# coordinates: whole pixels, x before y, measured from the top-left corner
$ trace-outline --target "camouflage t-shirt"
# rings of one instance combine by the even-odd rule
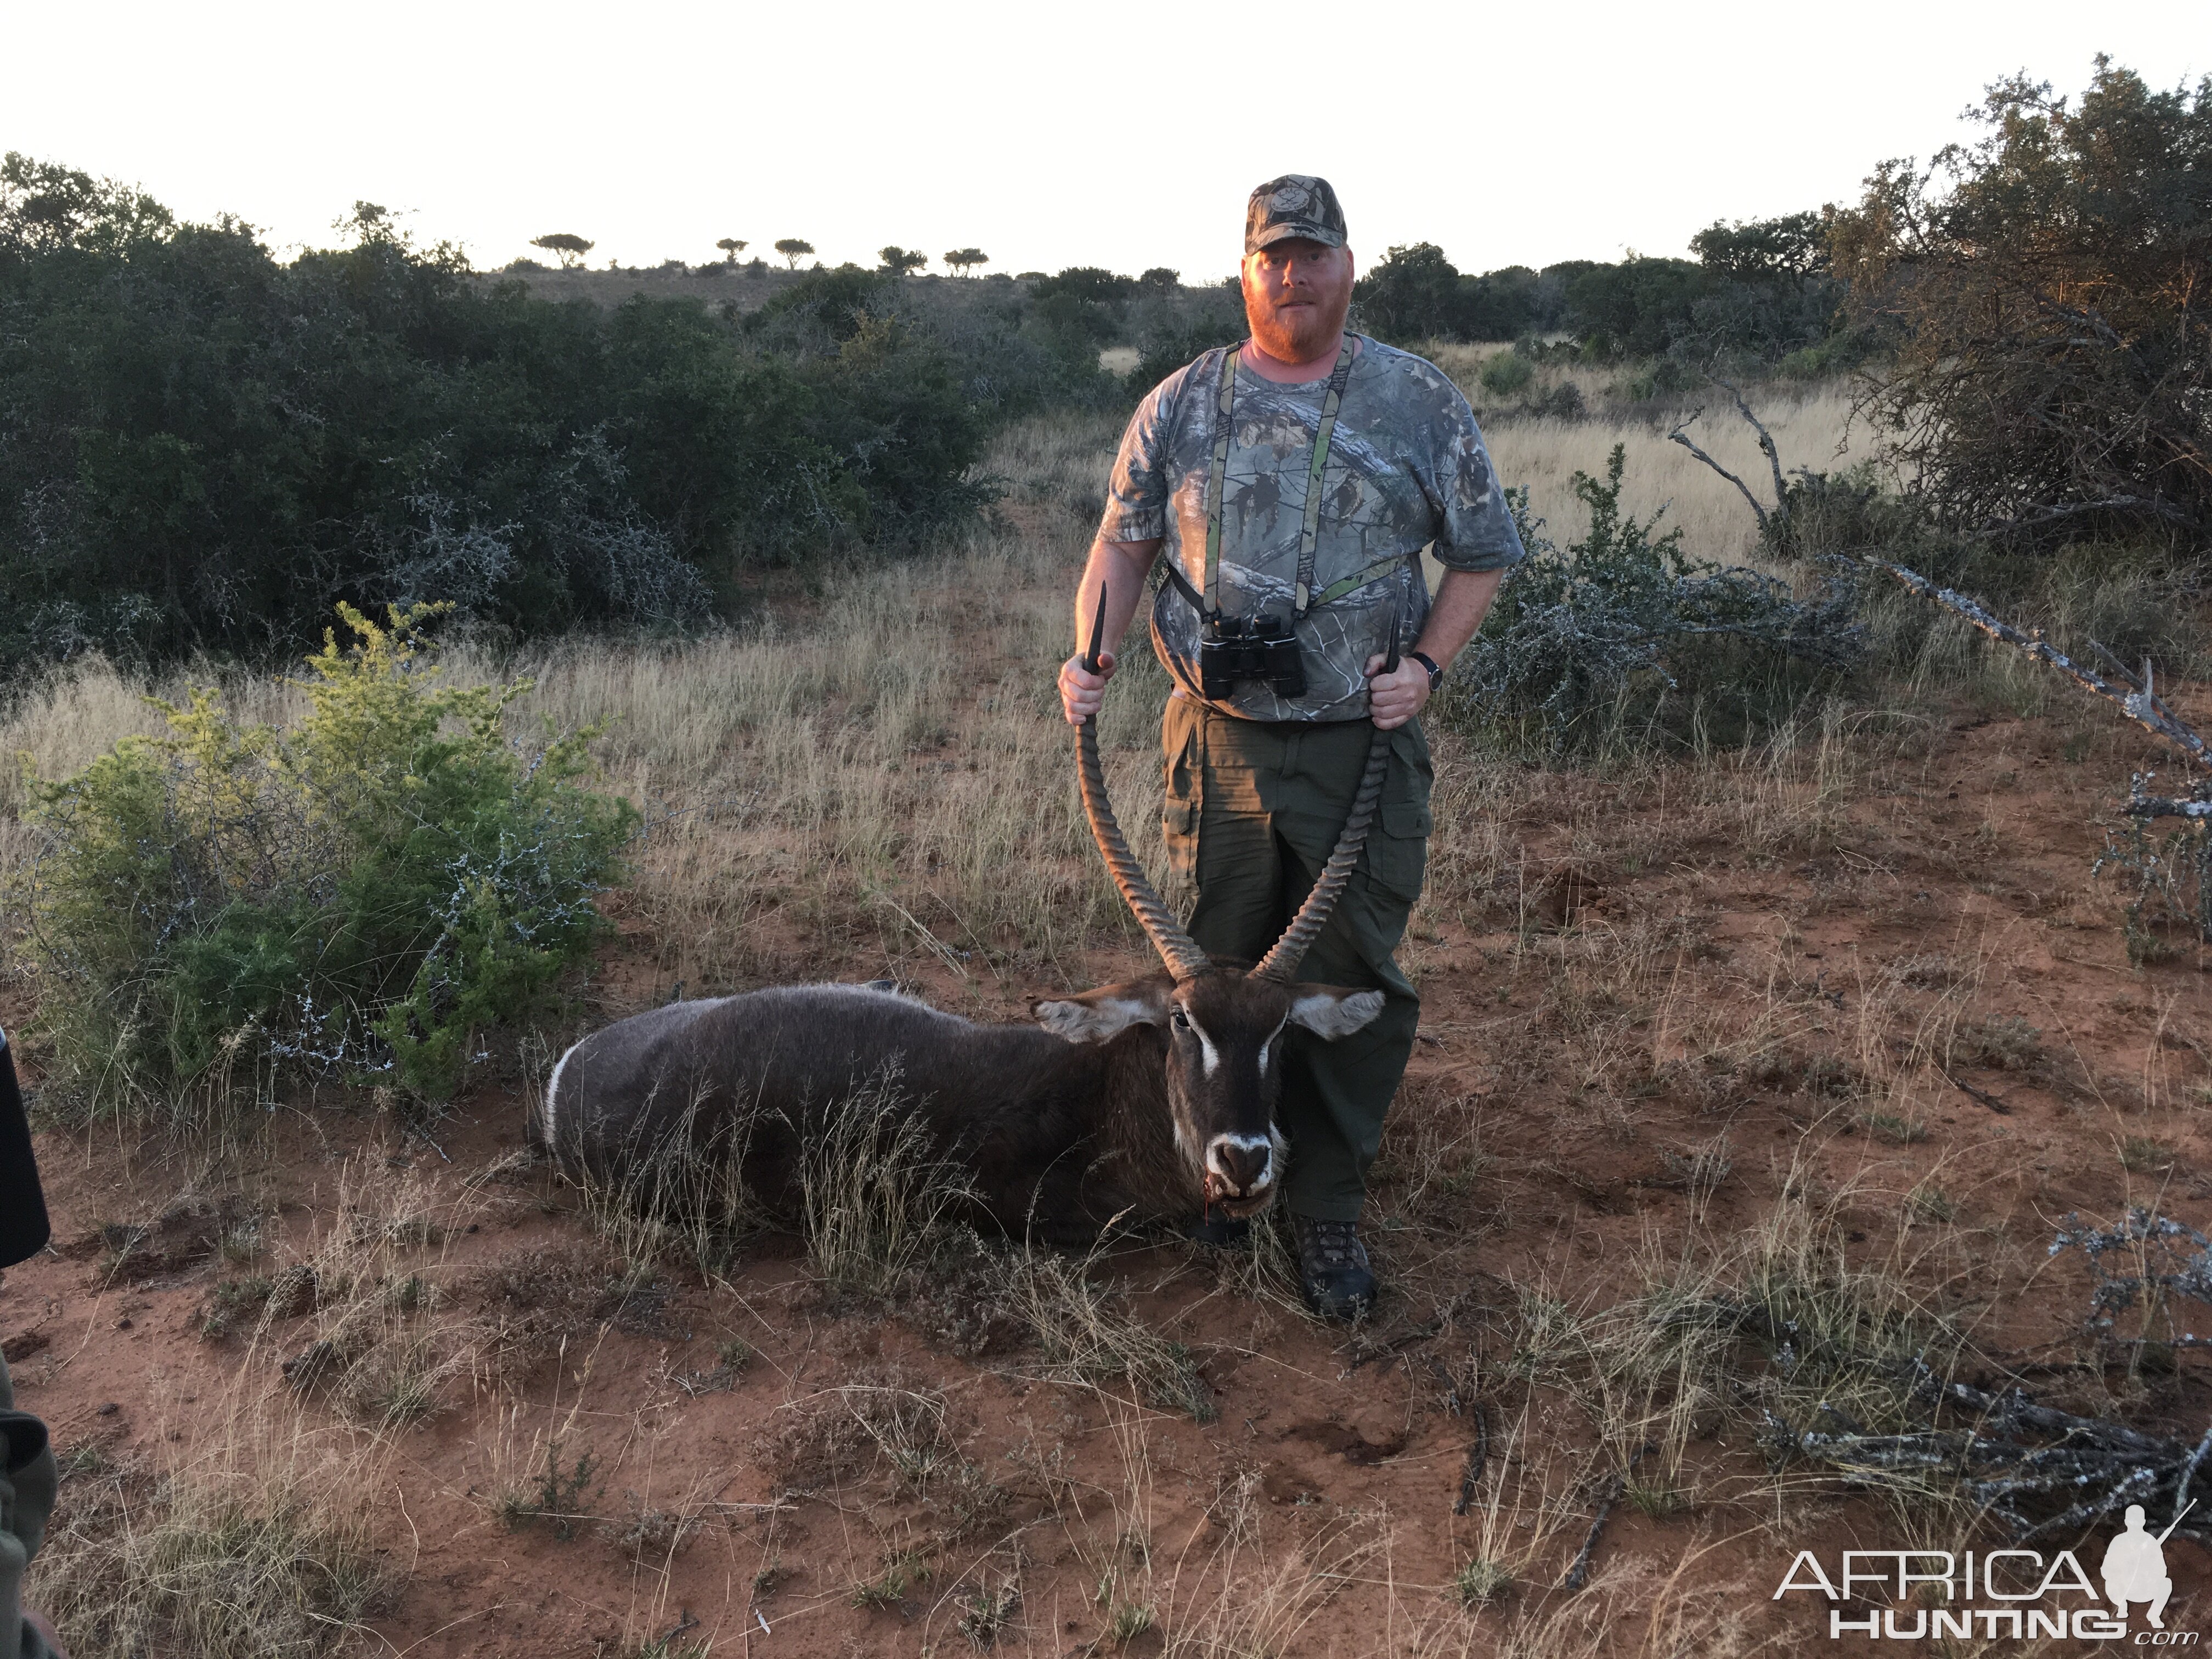
[[[1323,475],[1313,592],[1395,558],[1384,575],[1309,611],[1297,629],[1307,682],[1305,696],[1286,701],[1262,680],[1238,682],[1233,698],[1212,705],[1239,716],[1267,720],[1334,721],[1366,714],[1365,660],[1387,650],[1394,616],[1402,650],[1416,642],[1431,601],[1415,555],[1425,547],[1451,570],[1503,569],[1525,556],[1468,402],[1442,371],[1423,359],[1364,337],[1346,385]],[[1237,370],[1219,557],[1218,601],[1224,616],[1291,617],[1309,471],[1328,381],[1284,385],[1260,378],[1240,363]],[[1162,551],[1204,593],[1207,485],[1218,412],[1221,347],[1170,376],[1144,398],[1127,426],[1115,464],[1099,535],[1111,542],[1164,538]],[[1198,613],[1171,582],[1161,582],[1152,610],[1153,647],[1183,695],[1201,701]]]

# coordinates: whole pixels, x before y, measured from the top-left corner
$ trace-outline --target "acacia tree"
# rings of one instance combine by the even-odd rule
[[[557,254],[562,269],[574,269],[580,266],[583,258],[597,245],[593,241],[572,234],[559,233],[540,236],[532,240],[530,246]]]
[[[2078,106],[2021,76],[1992,84],[1976,118],[1989,130],[1978,143],[1947,147],[1923,170],[1908,160],[1885,162],[1870,179],[1858,209],[1838,216],[1831,237],[1834,266],[1849,281],[1854,319],[1887,334],[1895,367],[1867,386],[1863,400],[1917,491],[1952,529],[2026,546],[2084,532],[2160,532],[2201,550],[2212,535],[2212,461],[2204,412],[2212,398],[2212,76],[2164,94],[2102,57]]]
[[[803,240],[793,238],[781,239],[774,244],[775,250],[786,258],[788,268],[794,270],[799,258],[813,254],[816,251],[811,244]]]
[[[748,244],[745,240],[725,237],[718,240],[714,245],[725,253],[725,264],[734,264],[738,254],[744,250]]]
[[[925,264],[928,256],[916,251],[908,250],[895,245],[887,245],[878,251],[883,269],[895,276],[902,276]]]
[[[972,246],[948,252],[942,255],[942,264],[963,275],[971,275],[973,267],[989,262],[989,256],[980,249]]]

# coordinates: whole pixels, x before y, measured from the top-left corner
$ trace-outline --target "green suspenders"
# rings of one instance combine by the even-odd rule
[[[1302,618],[1312,606],[1330,602],[1388,574],[1401,562],[1399,556],[1385,558],[1316,593],[1312,592],[1323,475],[1344,388],[1353,361],[1353,337],[1347,332],[1328,383],[1309,468],[1294,596],[1294,620]],[[1220,371],[1217,407],[1217,428],[1207,486],[1203,617],[1218,616],[1218,570],[1227,464],[1233,432],[1234,388],[1239,347],[1226,349]]]

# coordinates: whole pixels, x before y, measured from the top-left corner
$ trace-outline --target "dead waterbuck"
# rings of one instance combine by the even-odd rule
[[[1089,1236],[1117,1213],[1171,1218],[1217,1208],[1240,1218],[1264,1209],[1279,1185],[1286,1149],[1273,1126],[1285,1030],[1293,1024],[1330,1041],[1362,1028],[1382,1011],[1382,993],[1294,982],[1292,976],[1356,866],[1382,786],[1388,738],[1378,737],[1338,846],[1283,936],[1258,965],[1211,962],[1163,902],[1127,847],[1107,797],[1095,730],[1087,720],[1078,732],[1079,775],[1085,812],[1112,878],[1165,963],[1165,972],[1035,1005],[1036,1024],[978,1024],[889,991],[844,985],[797,986],[673,1004],[617,1022],[574,1044],[556,1064],[532,1123],[532,1139],[566,1167],[605,1180],[734,1157],[745,1187],[773,1206],[796,1193],[805,1148],[819,1144],[857,1101],[896,1098],[900,1122],[919,1119],[937,1156],[963,1167],[982,1209],[1008,1229],[1057,1239]]]

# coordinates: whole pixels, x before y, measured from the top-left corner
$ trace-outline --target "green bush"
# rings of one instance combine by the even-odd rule
[[[1210,326],[1203,323],[1188,328],[1164,329],[1147,338],[1140,348],[1139,361],[1126,382],[1131,391],[1148,392],[1169,376],[1215,347],[1234,345],[1243,339],[1242,319],[1234,323]]]
[[[1771,221],[1713,225],[1692,239],[1698,261],[1650,258],[1632,253],[1619,264],[1567,260],[1539,271],[1512,266],[1478,276],[1461,273],[1434,243],[1394,246],[1362,275],[1355,291],[1363,325],[1393,343],[1412,344],[1426,339],[1499,340],[1565,328],[1595,363],[1673,353],[1704,362],[1718,354],[1762,363],[1819,343],[1830,333],[1842,289],[1828,270],[1826,222],[1819,214],[1802,213]]]
[[[448,1092],[465,1066],[473,1033],[527,1012],[563,969],[583,960],[605,926],[592,901],[614,879],[635,817],[628,802],[585,788],[586,732],[520,748],[503,731],[505,711],[530,684],[443,687],[419,630],[436,606],[392,613],[389,629],[341,605],[357,644],[342,650],[333,633],[307,661],[307,713],[289,729],[241,726],[211,690],[196,690],[184,707],[165,704],[171,736],[127,739],[71,780],[33,783],[33,830],[39,841],[24,895],[62,1071],[94,1109],[159,1104],[182,1116],[219,1105],[240,1080],[289,1068],[360,1079],[385,1075],[421,1096]]]
[[[1031,296],[1040,301],[1063,296],[1087,303],[1112,305],[1128,299],[1139,290],[1139,281],[1097,267],[1070,267],[1032,284]]]
[[[279,260],[241,224],[183,225],[139,194],[10,155],[0,171],[0,678],[23,663],[98,649],[130,660],[208,652],[267,659],[308,648],[338,601],[370,610],[438,597],[475,621],[519,635],[617,623],[688,627],[710,621],[742,566],[870,541],[906,545],[988,498],[966,475],[981,453],[994,407],[927,327],[889,314],[888,280],[869,273],[820,272],[789,287],[750,322],[687,299],[635,299],[612,309],[535,298],[524,283],[482,281],[452,247],[415,248],[373,204],[356,208],[354,246]]]
[[[1510,267],[1479,276],[1460,273],[1436,244],[1393,246],[1361,276],[1355,290],[1361,325],[1392,343],[1412,344],[1430,339],[1498,340],[1556,326],[1562,319],[1563,266],[1540,274],[1526,267]]]
[[[1496,397],[1510,397],[1523,392],[1534,380],[1534,368],[1528,358],[1515,351],[1496,353],[1484,362],[1479,374],[1480,382],[1485,390]]]
[[[1628,399],[1639,402],[1678,394],[1698,384],[1698,379],[1673,358],[1660,358],[1633,373],[1620,383],[1619,392]]]
[[[1664,508],[1645,521],[1620,510],[1626,447],[1614,445],[1602,480],[1577,471],[1572,489],[1590,515],[1588,534],[1561,551],[1528,514],[1526,490],[1508,493],[1528,557],[1509,574],[1477,639],[1455,666],[1441,717],[1522,747],[1554,750],[1595,747],[1632,725],[1653,736],[1678,732],[1691,709],[1713,717],[1739,712],[1748,720],[1753,702],[1778,690],[1793,698],[1813,677],[1851,665],[1862,647],[1862,630],[1853,620],[1855,586],[1818,580],[1802,599],[1776,576],[1691,557],[1680,550],[1681,528],[1657,531]]]

